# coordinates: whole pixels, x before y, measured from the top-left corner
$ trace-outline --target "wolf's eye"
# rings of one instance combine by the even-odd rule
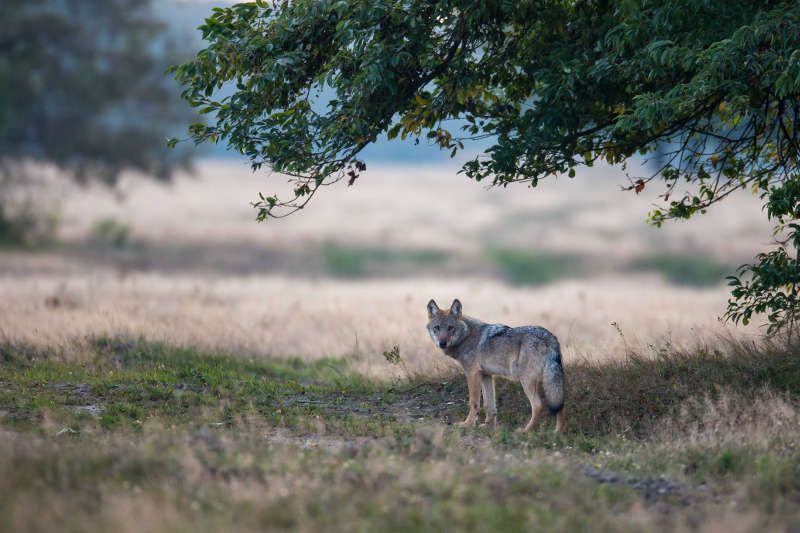
[[[438,327],[440,326],[434,326],[433,329],[434,332],[437,333],[438,333],[440,328]]]
[[[453,326],[449,326],[448,329],[448,333],[452,333],[451,334],[454,332],[454,328]]]

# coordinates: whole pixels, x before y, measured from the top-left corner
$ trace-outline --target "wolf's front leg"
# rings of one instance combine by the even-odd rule
[[[496,421],[497,413],[496,409],[493,376],[489,375],[481,375],[481,382],[486,413],[486,418],[484,426],[496,426]]]
[[[467,380],[469,395],[469,411],[466,419],[458,425],[462,427],[472,426],[477,420],[478,400],[480,396],[481,386],[481,376],[480,372],[476,370],[467,373]]]

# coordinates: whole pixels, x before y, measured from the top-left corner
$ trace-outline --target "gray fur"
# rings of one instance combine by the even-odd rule
[[[463,424],[467,425],[474,422],[481,392],[485,403],[488,423],[494,423],[496,411],[492,378],[497,376],[520,381],[532,407],[532,417],[525,429],[531,429],[538,422],[538,414],[544,405],[552,414],[558,414],[557,431],[563,430],[564,376],[558,340],[552,333],[540,326],[511,327],[500,324],[489,324],[461,314],[461,303],[456,299],[448,312],[437,309],[431,314],[431,299],[427,328],[433,341],[447,355],[457,360],[462,366],[467,376],[470,393],[470,413]]]
[[[563,386],[564,380],[563,369],[559,350],[555,349],[548,352],[544,370],[543,383],[544,402],[548,409],[552,414],[556,414],[563,408],[564,400],[564,393]]]
[[[433,299],[431,299],[427,305],[428,312],[429,318],[431,318],[436,315],[439,311],[439,307]]]

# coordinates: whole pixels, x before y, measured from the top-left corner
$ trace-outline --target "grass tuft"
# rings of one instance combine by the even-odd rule
[[[705,255],[678,253],[657,253],[635,260],[630,263],[629,269],[635,271],[650,271],[663,275],[671,284],[701,287],[717,285],[724,281],[725,276],[730,275],[733,269]]]
[[[444,262],[447,258],[447,254],[441,251],[433,250],[408,250],[377,247],[353,247],[329,243],[322,247],[323,259],[329,274],[335,277],[355,279],[377,274],[386,275],[396,271],[407,272],[419,267],[434,267]]]
[[[509,283],[521,285],[540,285],[552,282],[567,277],[581,277],[586,274],[583,262],[580,256],[573,254],[560,254],[551,252],[539,251],[534,252],[515,249],[492,249],[487,252],[490,260],[498,266]]]

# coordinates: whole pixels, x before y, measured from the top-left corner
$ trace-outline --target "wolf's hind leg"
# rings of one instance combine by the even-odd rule
[[[565,419],[564,408],[562,407],[560,411],[556,415],[556,422],[555,433],[563,433],[565,426]]]
[[[532,412],[530,420],[527,425],[522,428],[522,431],[530,431],[534,429],[540,420],[544,407],[542,400],[539,394],[538,385],[535,380],[521,380],[522,387],[531,405]]]
[[[481,377],[483,396],[485,402],[486,416],[485,425],[489,425],[496,426],[496,416],[497,414],[495,402],[495,393],[494,389],[493,376],[484,374]]]

